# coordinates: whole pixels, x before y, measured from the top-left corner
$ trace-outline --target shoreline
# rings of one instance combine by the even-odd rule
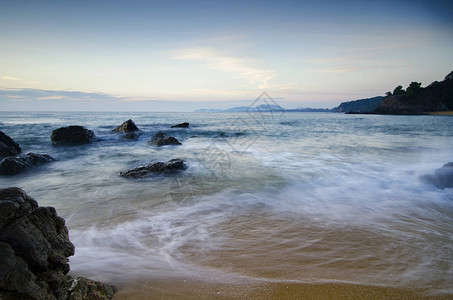
[[[453,116],[453,111],[435,111],[433,112],[429,112],[426,114],[433,115],[448,116]]]
[[[396,287],[376,286],[341,283],[318,283],[268,282],[259,283],[253,282],[247,282],[234,284],[230,283],[209,282],[199,281],[191,279],[172,279],[152,279],[141,282],[136,282],[132,285],[127,284],[119,288],[119,289],[113,300],[134,299],[451,299],[452,294],[432,294],[429,289],[420,289],[408,287]]]

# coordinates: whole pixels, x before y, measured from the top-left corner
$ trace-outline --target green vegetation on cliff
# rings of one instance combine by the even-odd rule
[[[332,109],[333,112],[356,113],[366,113],[374,111],[379,105],[384,97],[380,96],[370,98],[351,101],[346,102],[342,102],[339,106]]]
[[[394,89],[393,93],[387,91],[387,96],[382,101],[373,113],[380,114],[424,114],[428,112],[439,111],[453,111],[453,72],[451,72],[440,82],[436,81],[424,88],[421,87],[421,83],[413,81],[405,91],[401,85]]]

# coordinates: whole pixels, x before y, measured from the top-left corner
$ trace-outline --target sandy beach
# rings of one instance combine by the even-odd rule
[[[291,283],[253,283],[233,284],[211,283],[188,280],[163,280],[159,279],[145,282],[138,282],[134,285],[121,288],[114,298],[115,300],[130,299],[451,299],[451,295],[445,295],[433,294],[428,290],[412,288],[400,288],[376,286],[372,286],[338,283],[313,284]]]

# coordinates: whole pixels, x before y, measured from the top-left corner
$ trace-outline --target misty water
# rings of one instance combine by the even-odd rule
[[[246,280],[313,283],[338,282],[386,286],[424,288],[436,293],[453,292],[453,190],[437,188],[421,180],[421,176],[431,173],[453,159],[453,117],[435,116],[389,116],[324,113],[26,113],[0,112],[0,129],[20,144],[24,152],[45,153],[55,157],[56,161],[17,175],[0,177],[0,187],[18,186],[44,206],[54,206],[65,220],[77,253],[70,259],[71,273],[125,286],[130,282],[155,278],[193,278],[206,281],[236,282]],[[166,161],[173,158],[185,159],[188,169],[178,175],[153,176],[145,179],[120,178],[121,171],[158,161]],[[96,141],[90,145],[67,147],[52,146],[49,136],[53,129],[70,125],[81,125],[95,132]],[[111,130],[131,117],[141,131],[138,141],[125,140]],[[152,134],[161,130],[181,140],[182,146],[153,147],[147,143]],[[175,123],[190,122],[190,128],[169,128]]]

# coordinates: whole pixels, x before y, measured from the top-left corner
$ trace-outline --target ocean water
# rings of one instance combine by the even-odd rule
[[[54,206],[65,220],[77,252],[70,258],[71,274],[89,277],[127,287],[128,283],[163,278],[182,278],[229,283],[245,281],[319,283],[336,282],[395,287],[408,287],[427,289],[434,293],[453,293],[453,189],[438,189],[419,179],[453,160],[453,117],[444,116],[390,116],[317,113],[53,113],[0,112],[0,129],[20,144],[24,152],[47,153],[57,160],[18,175],[0,177],[0,187],[18,186],[44,206]],[[189,168],[178,175],[156,176],[143,179],[120,178],[121,171],[158,161],[166,161],[173,158],[184,159]],[[81,125],[95,132],[96,141],[89,145],[69,147],[53,147],[49,137],[53,129],[70,125]],[[137,141],[124,140],[111,130],[130,117],[142,131]],[[160,129],[182,141],[182,146],[153,147],[146,143]],[[190,128],[169,128],[174,124],[190,121]]]

